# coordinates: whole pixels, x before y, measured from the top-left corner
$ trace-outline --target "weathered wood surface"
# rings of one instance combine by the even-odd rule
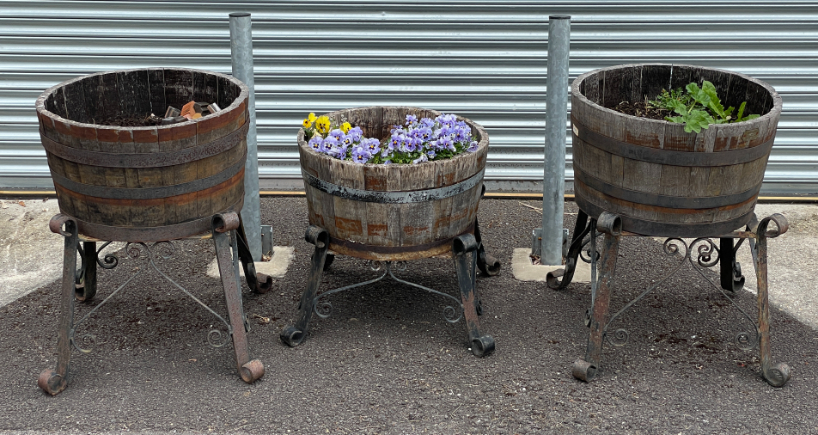
[[[575,187],[578,204],[593,216],[593,211],[609,211],[624,216],[624,231],[663,236],[706,235],[708,223],[715,232],[732,230],[746,223],[753,211],[769,156],[769,149],[759,157],[736,163],[719,163],[716,158],[720,152],[740,152],[771,144],[774,139],[782,104],[781,99],[772,87],[755,79],[736,73],[686,65],[624,65],[590,72],[578,78],[572,85],[573,161],[576,177]],[[737,107],[747,100],[746,114],[762,114],[760,118],[742,123],[713,125],[697,134],[684,132],[684,125],[629,116],[610,109],[623,100],[634,101],[654,98],[662,89],[682,87],[693,81],[701,85],[702,80],[709,80],[715,85],[724,105]],[[687,165],[671,161],[656,163],[647,156],[661,155],[662,151],[692,153],[701,156],[701,164]],[[617,142],[647,149],[637,157],[622,151],[625,145],[609,148]],[[596,139],[589,139],[589,131],[614,141],[607,148]]]
[[[206,219],[221,211],[240,210],[243,199],[243,164],[246,154],[246,141],[244,135],[235,136],[247,122],[247,87],[237,80],[221,74],[184,69],[149,69],[99,73],[74,79],[51,88],[42,94],[36,104],[43,142],[68,147],[64,157],[47,152],[61,211],[76,218],[84,235],[96,237],[85,223],[127,229],[130,238],[141,229],[156,231],[157,227],[167,227],[166,234],[172,234],[173,226],[194,221],[202,221],[197,230],[210,231]],[[153,113],[164,113],[167,105],[180,106],[193,99],[216,103],[225,109],[213,115],[173,125],[144,127],[101,126],[95,122],[119,116],[143,117]],[[150,167],[106,166],[82,157],[81,152],[93,152],[92,156],[143,156],[147,159],[158,155],[169,156],[187,152],[182,161]],[[216,154],[207,152],[218,141],[230,144]],[[173,234],[183,238],[194,234]],[[192,231],[189,224],[184,231]]]
[[[332,238],[331,249],[338,253],[376,260],[408,260],[442,254],[450,252],[452,238],[472,230],[482,189],[482,182],[453,196],[432,200],[408,203],[367,202],[338,197],[313,187],[305,181],[310,223],[326,229]],[[487,133],[478,125],[466,119],[460,118],[468,122],[479,142],[479,150],[473,154],[465,153],[452,159],[424,163],[416,165],[388,165],[356,164],[350,161],[341,161],[315,152],[307,146],[302,129],[298,134],[299,152],[303,172],[323,181],[342,187],[367,191],[402,192],[421,191],[456,185],[482,172],[485,167],[489,141]],[[387,138],[393,125],[402,125],[408,113],[419,117],[437,117],[440,113],[435,111],[408,107],[368,107],[341,111],[328,114],[335,123],[346,121],[361,127],[367,137]]]

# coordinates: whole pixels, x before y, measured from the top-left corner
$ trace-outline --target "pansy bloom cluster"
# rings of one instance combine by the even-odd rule
[[[416,164],[428,161],[447,159],[464,152],[475,152],[478,148],[478,143],[473,137],[470,127],[463,121],[458,121],[454,114],[442,114],[434,119],[426,118],[417,119],[415,115],[407,115],[405,125],[395,126],[391,131],[391,136],[382,143],[376,138],[364,138],[360,127],[351,127],[348,123],[344,123],[338,128],[333,129],[324,125],[318,126],[323,117],[316,118],[313,113],[303,123],[307,130],[308,144],[314,151],[344,160],[350,160],[356,163],[389,164]]]

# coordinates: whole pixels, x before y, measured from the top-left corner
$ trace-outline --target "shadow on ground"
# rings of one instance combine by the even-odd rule
[[[629,330],[630,340],[624,348],[605,346],[601,377],[587,385],[571,378],[571,363],[584,354],[587,332],[582,319],[591,299],[589,285],[573,284],[560,293],[547,289],[543,283],[515,281],[507,267],[498,277],[478,277],[484,310],[481,327],[496,339],[497,351],[483,360],[470,355],[463,323],[449,324],[443,319],[444,298],[387,282],[332,296],[333,312],[328,319],[313,318],[311,334],[302,346],[288,349],[277,338],[282,327],[294,320],[298,300],[306,282],[311,246],[303,240],[307,208],[302,198],[263,198],[262,222],[273,224],[275,244],[295,247],[295,257],[289,271],[266,295],[243,294],[250,326],[251,355],[264,361],[267,375],[253,385],[244,384],[236,373],[231,344],[216,349],[207,344],[208,330],[220,327],[218,319],[153,273],[131,284],[78,328],[77,336],[95,335],[95,350],[88,355],[74,351],[68,389],[52,398],[36,387],[37,374],[55,363],[59,282],[52,283],[0,309],[0,397],[5,397],[0,430],[88,432],[165,431],[276,433],[809,433],[818,432],[817,403],[818,333],[780,311],[772,310],[773,359],[790,364],[793,378],[783,389],[772,388],[761,379],[756,351],[741,351],[733,337],[753,326],[695,271],[686,270],[639,303],[612,327]],[[508,267],[513,248],[529,246],[531,229],[540,225],[540,215],[512,200],[486,200],[481,203],[480,217],[486,248]],[[648,238],[626,238],[622,245],[612,307],[621,307],[670,267],[659,244]],[[210,241],[177,243],[177,254],[162,267],[218,312],[225,312],[219,283],[203,273],[214,252]],[[401,278],[455,294],[456,282],[452,260],[432,259],[409,263]],[[324,276],[323,290],[376,277],[364,261],[340,256]],[[126,258],[114,270],[101,272],[98,300],[79,306],[78,319],[144,264]],[[755,298],[744,291],[734,301],[755,317]],[[569,202],[566,226],[572,227],[576,207]]]

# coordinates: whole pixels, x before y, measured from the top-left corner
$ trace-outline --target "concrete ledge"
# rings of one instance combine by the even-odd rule
[[[545,282],[547,273],[555,270],[565,268],[561,265],[557,266],[539,265],[533,265],[529,256],[531,251],[530,248],[515,248],[513,252],[512,261],[512,270],[514,278],[521,281],[536,281]],[[578,264],[572,282],[586,283],[590,283],[590,264],[584,262],[578,259]]]
[[[271,260],[266,262],[259,261],[254,263],[256,272],[265,274],[274,278],[280,278],[284,277],[292,260],[294,252],[294,247],[286,246],[275,246],[273,249],[273,256]],[[214,258],[208,266],[207,275],[213,278],[220,278],[218,270],[217,260]],[[244,277],[244,271],[242,267],[239,267],[241,276]]]

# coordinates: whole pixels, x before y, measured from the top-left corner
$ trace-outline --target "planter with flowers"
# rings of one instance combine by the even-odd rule
[[[305,120],[297,138],[311,226],[306,238],[317,246],[310,283],[301,303],[301,318],[296,326],[285,328],[280,337],[286,344],[295,345],[302,342],[312,309],[324,315],[330,304],[318,304],[317,289],[328,252],[377,261],[391,276],[390,262],[419,259],[453,253],[462,292],[462,309],[467,321],[473,352],[479,356],[493,351],[493,338],[479,334],[477,317],[480,307],[474,292],[475,264],[468,264],[467,256],[487,275],[498,273],[499,263],[483,251],[476,219],[489,143],[488,135],[481,126],[465,118],[420,108],[379,106],[344,110],[316,117],[312,114]],[[456,322],[458,309],[446,308],[446,319]]]

